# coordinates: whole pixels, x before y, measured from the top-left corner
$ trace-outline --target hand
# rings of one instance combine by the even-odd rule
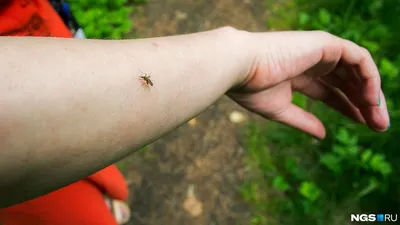
[[[390,123],[384,95],[381,89],[379,72],[371,56],[367,50],[347,40],[342,39],[325,32],[317,31],[300,32],[293,32],[248,33],[248,37],[254,53],[253,65],[243,84],[231,91],[227,94],[242,106],[268,119],[288,125],[321,139],[325,137],[325,129],[321,121],[312,114],[291,103],[293,91],[300,92],[311,98],[322,101],[336,110],[360,123],[365,123],[372,129],[379,132],[385,131]]]

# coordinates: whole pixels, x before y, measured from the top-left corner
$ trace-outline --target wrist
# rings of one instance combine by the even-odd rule
[[[254,49],[251,49],[251,44],[253,40],[251,40],[252,36],[250,32],[243,30],[241,30],[228,26],[217,29],[220,32],[218,37],[222,40],[220,41],[227,43],[226,48],[227,52],[227,56],[229,60],[234,66],[234,72],[230,73],[232,81],[232,85],[230,89],[234,89],[241,86],[244,82],[245,83],[250,74],[255,71],[252,71],[255,60],[254,53],[255,53]]]

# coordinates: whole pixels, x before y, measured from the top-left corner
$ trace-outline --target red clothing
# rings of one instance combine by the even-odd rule
[[[0,224],[5,225],[117,225],[116,221],[110,211],[107,207],[102,193],[105,193],[117,199],[125,200],[128,194],[124,179],[118,170],[114,165],[102,170],[86,179],[75,183],[46,195],[5,209],[0,210]]]
[[[104,201],[103,194],[107,194],[111,197],[121,200],[126,200],[128,196],[128,188],[122,175],[114,164],[92,175],[85,179],[48,194],[32,200],[0,210],[0,225],[117,225],[116,221]],[[57,37],[72,38],[73,36],[51,5],[47,0],[0,0],[0,35],[5,36],[50,36]]]
[[[64,37],[68,38],[73,36],[51,5],[47,0],[0,0],[0,35],[5,36],[45,36]]]

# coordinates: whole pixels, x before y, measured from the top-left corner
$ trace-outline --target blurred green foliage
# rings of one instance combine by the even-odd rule
[[[124,0],[68,0],[71,6],[71,8],[78,22],[82,27],[87,38],[102,39],[121,39],[128,33],[131,31],[133,24],[130,15],[135,9],[134,5],[137,4],[144,3],[146,0],[130,0],[132,1]]]
[[[400,111],[396,109],[400,102],[400,84],[396,82],[399,78],[400,58],[400,43],[397,39],[400,35],[400,6],[396,0],[291,0],[270,9],[276,15],[267,23],[271,28],[280,29],[315,30],[324,30],[336,35],[353,41],[370,51],[379,69],[382,79],[382,89],[385,93],[391,120],[391,127],[386,133],[375,133],[363,125],[356,124],[321,103],[313,101],[295,93],[294,103],[316,114],[327,128],[327,138],[321,141],[316,140],[296,130],[275,124],[262,127],[251,123],[248,134],[248,162],[254,170],[252,175],[246,182],[241,190],[245,199],[252,203],[255,209],[252,225],[267,224],[350,224],[350,213],[397,213],[400,206],[400,169],[400,158],[399,145],[395,137],[400,136],[396,125],[400,118]]]

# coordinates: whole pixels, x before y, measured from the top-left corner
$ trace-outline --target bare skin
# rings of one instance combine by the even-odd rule
[[[313,114],[304,111],[291,103],[292,91],[298,91],[324,102],[346,115],[361,123],[366,123],[373,131],[382,132],[388,128],[389,120],[385,99],[380,87],[380,75],[369,53],[355,44],[323,32],[287,32],[251,33],[226,27],[216,30],[186,35],[135,40],[113,41],[42,38],[0,37],[0,125],[0,207],[6,207],[45,194],[83,178],[123,158],[175,128],[204,110],[225,93],[242,106],[271,120],[286,124],[321,139],[325,137],[325,127]],[[138,78],[141,74],[137,73],[137,68],[151,75],[154,86],[138,90],[142,84]],[[336,91],[333,86],[343,90],[344,95]]]

